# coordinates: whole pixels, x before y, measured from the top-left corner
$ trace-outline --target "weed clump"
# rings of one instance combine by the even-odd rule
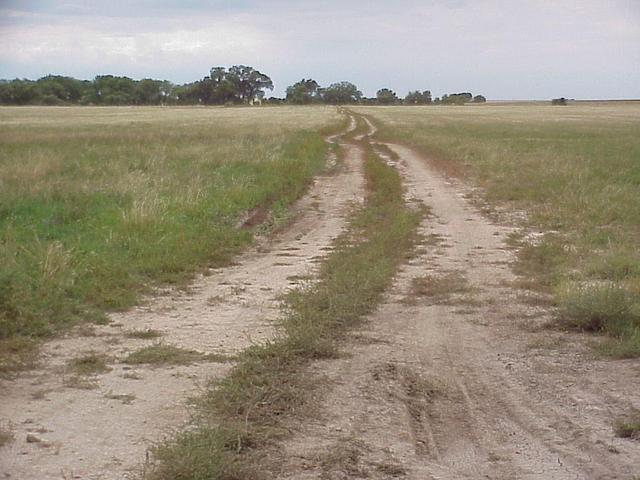
[[[608,282],[607,283],[583,285],[571,285],[559,294],[559,309],[558,314],[560,322],[564,325],[586,331],[603,332],[619,337],[640,326],[640,312],[634,296],[624,288],[615,284]]]
[[[146,329],[144,330],[132,330],[125,333],[126,338],[143,339],[154,339],[163,335],[160,331],[152,329]]]
[[[128,355],[123,363],[132,364],[167,365],[186,365],[202,359],[206,357],[201,353],[193,350],[185,349],[171,345],[160,343],[159,343],[142,348]]]
[[[82,356],[71,360],[67,364],[68,369],[77,375],[85,376],[96,375],[100,373],[104,373],[109,371],[112,369],[107,365],[110,360],[108,356],[95,352],[88,352]]]
[[[617,421],[614,426],[614,431],[617,436],[623,438],[628,438],[636,440],[640,440],[640,412],[636,411],[629,415],[624,418]]]

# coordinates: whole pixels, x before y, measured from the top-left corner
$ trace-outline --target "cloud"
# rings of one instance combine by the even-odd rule
[[[370,1],[330,0],[214,1],[194,0],[127,1],[91,2],[39,0],[15,1],[0,2],[0,77],[37,76],[51,72],[86,77],[101,73],[127,74],[136,77],[151,76],[183,82],[201,78],[213,65],[250,64],[273,76],[277,94],[282,94],[287,85],[309,75],[324,84],[341,80],[353,80],[370,96],[383,85],[404,94],[408,89],[430,89],[437,93],[459,90],[479,91],[491,98],[545,98],[562,95],[576,97],[640,97],[640,7],[636,0],[569,0],[562,2],[547,0],[424,0]]]

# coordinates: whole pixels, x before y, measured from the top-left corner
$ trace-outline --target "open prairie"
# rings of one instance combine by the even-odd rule
[[[514,236],[511,241],[520,245],[518,270],[529,275],[528,285],[554,294],[554,300],[560,311],[559,318],[565,325],[587,330],[607,332],[620,340],[601,346],[606,352],[618,356],[637,356],[640,352],[640,190],[640,102],[577,102],[565,107],[531,102],[519,104],[499,104],[451,108],[443,107],[414,108],[408,107],[357,108],[358,112],[368,114],[380,127],[379,136],[387,141],[405,144],[430,157],[446,173],[465,179],[480,188],[476,196],[505,212],[525,215],[517,223],[528,226],[534,232],[525,238]]]
[[[246,214],[259,207],[271,210],[277,217],[301,194],[322,165],[326,147],[319,130],[338,126],[339,118],[334,108],[227,109],[223,108],[83,108],[0,108],[0,331],[0,370],[10,369],[27,360],[28,344],[84,319],[98,320],[107,309],[121,309],[133,305],[148,288],[161,282],[179,282],[203,267],[223,264],[252,238],[249,230],[236,228]]]
[[[559,108],[533,103],[508,105],[401,107],[135,108],[0,108],[0,332],[5,362],[0,407],[0,471],[11,477],[42,480],[59,478],[177,480],[402,478],[413,479],[635,479],[640,468],[640,393],[637,388],[640,315],[640,205],[640,103],[579,103]]]

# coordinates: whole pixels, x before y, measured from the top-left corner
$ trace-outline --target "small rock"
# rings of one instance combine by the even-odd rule
[[[41,439],[35,435],[31,433],[28,433],[26,437],[26,442],[29,443],[37,443],[41,442]]]

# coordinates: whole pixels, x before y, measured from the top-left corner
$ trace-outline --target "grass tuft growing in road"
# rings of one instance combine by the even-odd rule
[[[363,317],[375,309],[385,289],[389,286],[398,265],[403,260],[414,243],[420,214],[409,210],[403,201],[401,180],[397,172],[378,158],[366,142],[362,146],[366,154],[365,168],[368,191],[365,207],[353,217],[350,230],[338,239],[334,249],[323,264],[316,282],[296,290],[288,296],[286,314],[282,321],[282,336],[266,344],[250,348],[239,356],[238,363],[229,376],[212,385],[200,400],[196,427],[157,447],[146,473],[146,480],[179,480],[194,479],[227,480],[260,476],[250,472],[251,461],[259,456],[260,448],[288,433],[283,421],[302,415],[310,410],[317,387],[316,380],[307,373],[307,366],[315,359],[331,357],[338,353],[340,342],[348,331],[363,321]]]

